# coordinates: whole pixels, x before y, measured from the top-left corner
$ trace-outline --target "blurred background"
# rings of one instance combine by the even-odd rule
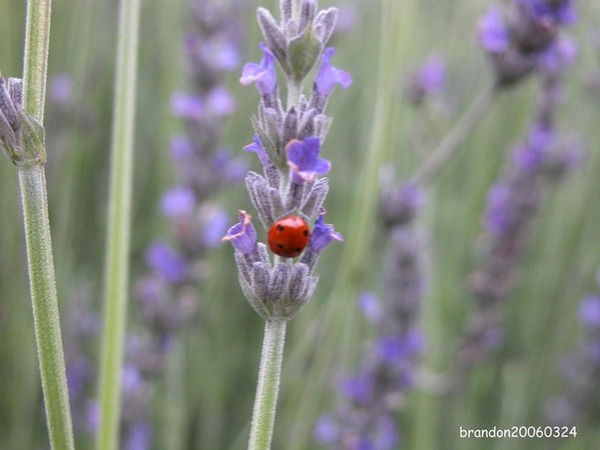
[[[550,188],[529,231],[527,248],[516,286],[503,304],[504,342],[500,349],[476,367],[461,394],[450,400],[436,389],[436,381],[451,367],[456,344],[474,302],[467,289],[467,277],[477,268],[487,192],[504,169],[510,149],[525,136],[531,123],[539,81],[535,76],[502,93],[428,191],[418,226],[426,234],[427,286],[420,319],[425,341],[416,386],[403,396],[397,415],[402,448],[477,449],[594,449],[600,441],[598,416],[583,415],[577,423],[578,436],[561,439],[460,439],[459,429],[546,425],[547,406],[567,388],[563,355],[575,351],[583,338],[578,319],[581,296],[599,291],[595,276],[600,264],[600,105],[600,5],[590,0],[576,2],[578,21],[566,30],[578,44],[578,57],[565,79],[564,100],[558,113],[557,128],[582,142],[586,154],[571,174]],[[46,116],[48,194],[65,349],[71,365],[69,383],[78,403],[73,408],[78,449],[92,448],[98,366],[109,155],[118,1],[54,0],[53,8]],[[289,326],[273,449],[327,449],[313,439],[313,429],[319,417],[337,409],[339,377],[354,370],[377,333],[360,311],[357,301],[364,291],[382,292],[386,245],[377,212],[367,218],[371,235],[360,258],[361,276],[340,292],[337,280],[343,270],[345,251],[361,238],[348,232],[373,131],[381,24],[381,1],[320,1],[320,7],[337,6],[342,11],[333,43],[336,48],[333,64],[350,72],[355,82],[346,92],[336,88],[327,110],[335,119],[322,154],[332,161],[326,219],[345,235],[345,243],[329,247],[319,262],[320,283],[312,301]],[[123,448],[182,449],[242,449],[246,446],[264,325],[245,300],[238,284],[231,246],[206,244],[195,269],[202,272],[188,320],[182,320],[161,364],[138,393],[145,425],[124,436]],[[394,89],[386,94],[394,99],[382,162],[400,180],[408,178],[494,76],[476,38],[476,21],[493,3],[477,1],[404,0],[393,61]],[[147,250],[159,239],[177,248],[178,230],[160,205],[166,191],[180,184],[181,172],[173,158],[173,138],[189,130],[173,96],[196,88],[187,58],[190,32],[202,36],[189,7],[209,2],[145,0],[142,7],[135,149],[135,178],[131,264],[132,287],[128,333],[144,336],[144,311],[136,293],[137,282],[153,270]],[[48,449],[34,339],[16,170],[6,157],[0,166],[0,450]],[[219,72],[218,83],[228,90],[236,106],[219,120],[219,143],[255,171],[260,167],[254,155],[240,151],[253,137],[250,116],[256,112],[257,90],[238,83],[243,63],[260,60],[260,35],[254,13],[259,2],[218,2],[235,28],[238,55]],[[0,0],[0,69],[4,78],[21,76],[25,2]],[[446,67],[444,83],[431,100],[415,107],[404,90],[410,76],[434,54]],[[242,182],[234,177],[206,198],[229,214],[227,224],[234,224],[237,209],[253,210]],[[134,389],[140,374],[123,382]],[[277,1],[260,2],[276,13]]]

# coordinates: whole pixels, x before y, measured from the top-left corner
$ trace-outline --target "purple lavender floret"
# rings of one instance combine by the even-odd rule
[[[257,234],[255,229],[251,222],[251,217],[244,211],[240,210],[238,214],[239,222],[231,227],[222,239],[222,240],[231,242],[237,252],[246,255],[250,254],[256,251],[257,241]]]
[[[286,147],[288,164],[291,170],[293,183],[300,184],[313,181],[317,175],[325,175],[331,170],[331,164],[329,161],[319,157],[320,151],[320,138],[308,137],[302,141],[296,140],[290,141]]]
[[[335,52],[335,49],[330,47],[325,50],[322,56],[321,64],[316,76],[314,83],[316,94],[322,97],[328,97],[332,92],[335,85],[339,84],[344,89],[349,88],[352,84],[352,78],[350,74],[345,71],[332,66],[331,62],[331,58]]]
[[[261,43],[260,48],[263,53],[263,57],[260,63],[248,63],[244,66],[240,80],[240,83],[245,86],[251,83],[255,83],[261,95],[270,95],[274,93],[277,85],[277,79],[275,69],[275,60],[273,54],[265,43]]]
[[[252,143],[247,145],[243,148],[244,151],[248,151],[256,153],[259,159],[263,166],[266,167],[270,165],[270,161],[268,156],[263,146],[259,136],[255,133]]]
[[[333,241],[343,242],[343,236],[340,232],[336,232],[332,224],[324,224],[325,211],[322,211],[314,226],[309,244],[311,248],[314,252],[320,253]]]

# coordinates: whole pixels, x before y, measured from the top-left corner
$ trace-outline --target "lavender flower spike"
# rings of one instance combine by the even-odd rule
[[[293,8],[291,0],[284,0],[280,3],[282,19],[278,24],[268,10],[259,7],[257,15],[266,43],[260,44],[263,57],[260,63],[248,63],[244,67],[240,81],[243,85],[255,82],[261,96],[257,113],[252,119],[255,133],[253,142],[243,150],[255,152],[262,163],[264,175],[249,171],[245,179],[248,192],[260,220],[268,233],[269,248],[274,255],[270,257],[266,245],[257,241],[256,233],[247,214],[240,211],[239,223],[233,225],[223,240],[232,242],[241,289],[251,306],[266,322],[258,385],[248,448],[254,450],[270,448],[283,352],[286,323],[297,314],[312,297],[318,280],[313,273],[320,252],[334,239],[341,240],[342,236],[330,225],[324,225],[321,211],[329,188],[326,176],[331,170],[331,162],[319,156],[332,120],[325,113],[326,102],[336,83],[347,89],[353,81],[347,72],[333,67],[329,61],[335,49],[325,47],[334,29],[339,10],[332,8],[318,12],[317,0],[298,0]],[[287,100],[285,106],[279,94],[274,64],[276,59],[285,77]],[[313,82],[314,89],[309,99],[304,93],[305,79],[320,60],[321,66]],[[310,223],[314,223],[313,238],[310,238]]]

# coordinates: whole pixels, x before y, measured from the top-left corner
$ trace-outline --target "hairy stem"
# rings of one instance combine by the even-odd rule
[[[28,264],[33,308],[35,332],[48,427],[50,436],[51,448],[57,450],[68,450],[74,448],[72,432],[72,427],[62,340],[60,326],[58,304],[49,223],[45,176],[43,167],[39,165],[23,164],[18,171],[24,217]]]
[[[118,439],[120,412],[120,380],[123,362],[129,270],[128,265],[130,242],[130,216],[133,174],[133,146],[138,37],[140,1],[136,0],[121,1],[119,16],[119,31],[111,154],[111,176],[105,271],[104,328],[102,342],[102,353],[100,373],[100,405],[101,409],[100,426],[97,438],[97,449],[102,450],[116,450],[118,446]]]
[[[276,410],[276,406],[279,388],[287,322],[283,320],[266,320],[263,343],[256,396],[254,405],[252,422],[248,450],[266,450],[270,449]]]
[[[44,152],[37,160],[24,162],[18,165],[18,174],[24,218],[28,265],[36,341],[46,414],[46,419],[50,437],[51,448],[58,450],[69,450],[74,448],[72,425],[60,324],[54,265],[51,240],[45,175],[43,165],[45,158],[45,148],[31,150],[32,153]],[[23,105],[28,114],[42,124],[45,100],[51,9],[51,0],[29,0],[27,4],[26,33],[24,57],[23,92]],[[23,145],[31,145],[32,141],[24,138]],[[43,134],[37,141],[43,144]],[[30,153],[29,149],[25,149],[25,153]]]

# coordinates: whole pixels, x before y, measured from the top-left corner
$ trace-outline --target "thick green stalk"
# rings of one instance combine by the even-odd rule
[[[66,450],[74,448],[63,347],[61,335],[49,223],[45,176],[43,166],[35,164],[24,164],[19,166],[18,171],[24,217],[29,274],[33,308],[35,332],[51,447],[56,450]]]
[[[49,220],[45,175],[43,167],[45,160],[45,150],[43,146],[43,131],[41,127],[35,131],[27,124],[28,129],[22,140],[24,154],[36,156],[30,161],[22,161],[17,164],[24,219],[28,264],[37,348],[51,448],[58,450],[68,450],[74,447],[63,346],[61,334]],[[51,8],[51,0],[32,0],[27,2],[27,10],[23,84],[23,106],[27,113],[41,125],[43,121],[48,54]]]
[[[111,175],[105,270],[104,329],[102,343],[102,355],[100,373],[100,401],[101,413],[97,444],[98,450],[117,450],[118,444],[120,409],[120,379],[123,362],[125,330],[127,307],[129,270],[128,265],[130,242],[130,216],[133,174],[133,146],[138,37],[140,0],[130,0],[120,2],[118,45],[112,139],[111,146]]]
[[[23,105],[25,110],[39,122],[43,124],[48,57],[51,5],[51,0],[28,0],[27,5],[27,16],[23,82]]]
[[[287,322],[283,320],[266,320],[263,343],[256,396],[254,406],[248,450],[266,450],[270,449],[276,410],[276,406],[279,388]]]

